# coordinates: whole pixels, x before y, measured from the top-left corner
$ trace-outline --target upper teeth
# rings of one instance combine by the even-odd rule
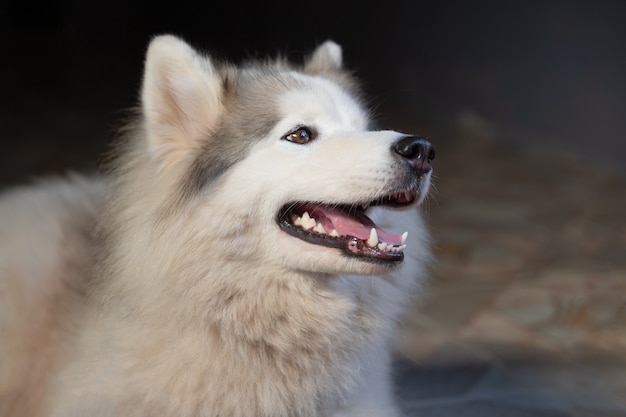
[[[338,237],[339,233],[334,229],[329,232],[327,232],[323,225],[310,216],[310,215],[307,211],[300,216],[293,214],[291,216],[291,220],[294,225],[300,227],[305,230],[311,230],[321,234],[327,234],[333,237]]]
[[[301,220],[301,227],[306,230],[308,230],[312,229],[316,226],[316,222],[315,219],[311,218],[308,212],[306,212],[302,215]]]
[[[301,216],[294,214],[291,215],[291,220],[294,225],[300,227],[305,230],[313,231],[320,234],[324,234],[333,237],[339,237],[340,235],[336,229],[332,229],[331,231],[326,231],[322,224],[316,221],[306,210]],[[380,242],[376,228],[371,228],[369,237],[365,242],[369,248],[376,248],[382,252],[401,253],[406,247],[406,243],[408,232],[404,232],[401,236],[401,245],[396,245],[388,244],[384,242]]]

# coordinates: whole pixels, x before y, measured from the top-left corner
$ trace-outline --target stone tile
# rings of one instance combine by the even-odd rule
[[[531,407],[521,407],[513,405],[503,404],[496,401],[463,401],[461,402],[453,402],[445,404],[437,404],[411,407],[407,409],[407,415],[411,417],[570,417],[570,414],[558,411],[535,409]]]
[[[446,365],[441,366],[435,365],[414,365],[407,363],[399,363],[396,368],[395,382],[397,394],[404,399],[406,405],[414,405],[423,401],[428,402],[434,399],[453,398],[463,396],[469,392],[488,372],[490,365],[477,363],[472,364]]]
[[[622,412],[609,411],[603,410],[596,410],[585,408],[580,408],[582,409],[577,409],[572,412],[572,417],[622,417],[626,416],[626,413]]]
[[[551,409],[571,413],[575,410],[590,409],[624,413],[626,416],[626,374],[623,366],[615,366],[614,364],[588,360],[575,362],[563,361],[531,361],[510,362],[506,364],[492,367],[489,373],[477,383],[472,392],[473,398],[483,398],[494,399],[511,404],[527,405],[531,404],[539,408]]]

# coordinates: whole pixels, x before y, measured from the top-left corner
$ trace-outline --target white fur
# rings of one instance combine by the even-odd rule
[[[342,50],[339,45],[331,41],[326,41],[316,49],[309,63],[309,69],[339,68],[342,66]]]
[[[248,153],[205,189],[182,203],[176,199],[194,158],[225,116],[219,72],[210,59],[199,55],[178,38],[156,37],[149,49],[142,93],[143,121],[113,178],[111,188],[98,179],[81,179],[41,184],[32,190],[9,193],[0,202],[2,245],[1,270],[0,339],[0,416],[259,416],[398,416],[388,372],[397,321],[424,274],[429,255],[427,234],[418,211],[375,208],[369,214],[381,228],[395,233],[410,232],[404,262],[396,269],[346,256],[339,250],[306,243],[281,231],[275,220],[278,210],[290,201],[358,202],[380,197],[393,183],[397,159],[389,149],[403,135],[392,131],[367,131],[368,116],[355,99],[337,84],[314,71],[332,71],[341,67],[341,48],[329,41],[316,50],[305,66],[311,74],[275,69],[300,87],[273,95],[280,120],[269,134],[249,146]],[[279,139],[290,129],[301,124],[318,126],[318,138],[304,146]],[[99,225],[94,238],[83,238],[83,249],[68,252],[61,239],[97,221]],[[65,295],[60,276],[80,273],[92,278],[74,278],[84,284],[88,297]],[[32,340],[27,351],[12,345],[4,335],[20,343]],[[22,377],[34,363],[36,372],[30,378]],[[57,305],[58,299],[69,301],[63,309]],[[48,314],[59,314],[59,320],[47,320]],[[53,204],[63,195],[70,196],[60,204]],[[425,195],[429,180],[420,189]]]
[[[210,60],[198,54],[186,43],[175,37],[166,35],[151,43],[147,53],[142,96],[142,105],[148,140],[148,150],[159,163],[175,163],[186,149],[194,148],[202,135],[211,133],[222,112],[220,100],[221,87],[215,70]]]

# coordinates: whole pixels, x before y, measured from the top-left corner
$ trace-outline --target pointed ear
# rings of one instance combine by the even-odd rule
[[[209,58],[200,55],[186,43],[180,39],[169,35],[155,37],[149,45],[146,59],[142,91],[142,107],[147,133],[148,147],[153,156],[164,165],[170,165],[185,155],[190,148],[194,147],[199,139],[213,131],[222,112],[222,91],[221,78]]]
[[[342,49],[338,44],[328,39],[327,41],[317,47],[309,58],[305,61],[305,70],[309,72],[322,72],[328,70],[334,70],[342,68]]]

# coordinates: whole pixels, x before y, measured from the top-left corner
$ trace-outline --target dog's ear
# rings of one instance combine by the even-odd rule
[[[163,35],[153,39],[149,46],[146,58],[142,92],[142,109],[147,133],[148,147],[153,157],[166,166],[177,161],[196,145],[198,140],[212,132],[222,112],[222,84],[220,75],[209,58],[201,55],[181,39],[170,35]]]
[[[336,70],[342,68],[342,49],[338,44],[330,40],[328,40],[317,47],[309,58],[305,62],[305,71],[313,73],[318,72],[322,72],[330,70]]]

